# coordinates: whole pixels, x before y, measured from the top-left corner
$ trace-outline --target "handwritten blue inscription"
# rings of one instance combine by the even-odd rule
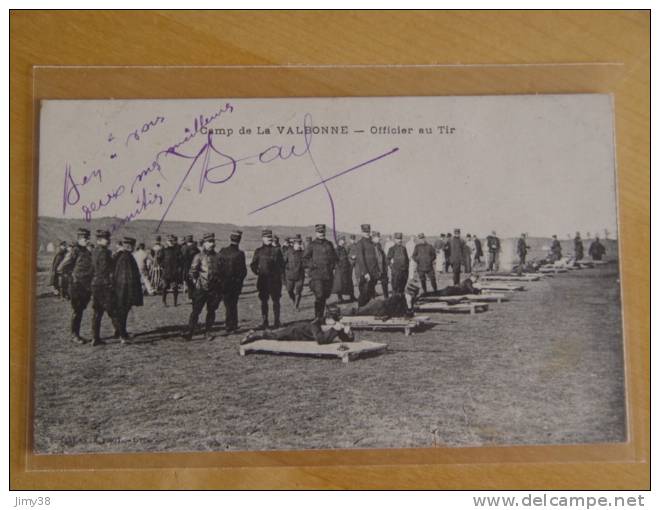
[[[164,150],[156,153],[151,162],[133,174],[128,182],[102,192],[100,196],[85,201],[80,207],[84,219],[89,222],[95,214],[126,195],[132,196],[135,204],[128,213],[117,218],[110,228],[114,232],[154,207],[164,208],[156,232],[161,227],[184,186],[192,174],[196,175],[197,193],[202,194],[208,187],[228,183],[237,173],[240,163],[252,164],[256,162],[266,165],[279,160],[284,161],[294,158],[308,158],[312,169],[319,180],[313,184],[252,210],[249,215],[257,213],[320,186],[324,187],[330,208],[333,232],[336,238],[336,214],[334,200],[327,183],[387,157],[399,151],[396,147],[326,178],[322,174],[312,152],[313,123],[311,114],[305,114],[303,125],[303,139],[295,143],[269,146],[255,154],[241,157],[232,156],[218,146],[218,142],[213,138],[214,130],[206,128],[209,124],[223,115],[234,112],[234,105],[227,103],[212,114],[195,116],[192,126],[184,129],[185,136]],[[94,180],[102,183],[102,171],[98,168],[76,181],[68,163],[65,169],[63,207],[63,214],[70,206],[79,205],[83,187]],[[160,183],[150,184],[146,181],[154,174],[165,180],[163,173],[164,160],[169,160],[184,160],[188,165],[181,177],[173,194],[167,200],[160,192]],[[158,116],[127,136],[126,145],[131,141],[140,142],[140,134],[145,134],[166,119],[162,116]],[[188,152],[183,149],[199,134],[207,135],[204,144],[196,151]],[[110,134],[107,142],[113,141],[114,137]]]

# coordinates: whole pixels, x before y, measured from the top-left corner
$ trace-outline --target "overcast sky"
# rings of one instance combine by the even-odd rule
[[[92,101],[49,101],[42,103],[39,163],[39,215],[92,219],[108,215],[123,218],[132,213],[138,218],[232,223],[240,225],[305,225],[334,222],[339,230],[357,232],[362,222],[384,232],[426,233],[432,235],[458,227],[482,236],[494,229],[504,237],[524,232],[541,236],[608,229],[613,238],[617,234],[612,104],[608,95],[541,95],[519,96],[296,99],[247,99]],[[336,126],[349,134],[303,136],[277,132],[277,126],[303,128],[306,114],[308,127]],[[233,130],[231,137],[224,133],[210,135],[200,132],[200,116],[211,118],[207,128]],[[344,171],[343,175],[258,211],[254,211]],[[414,128],[411,134],[384,134],[381,127]],[[439,126],[454,127],[453,134],[440,134]],[[252,129],[251,135],[239,135],[241,126]],[[257,134],[257,127],[270,129],[272,134]],[[158,153],[178,144],[174,154]],[[154,168],[160,167],[136,179],[142,169]],[[433,134],[419,134],[419,128],[430,128]],[[205,181],[204,168],[211,168]]]

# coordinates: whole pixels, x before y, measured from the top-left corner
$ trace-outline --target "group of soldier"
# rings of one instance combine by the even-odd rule
[[[143,293],[162,292],[162,304],[168,307],[167,294],[172,292],[174,307],[178,304],[179,287],[182,283],[193,306],[182,336],[188,340],[194,335],[200,316],[205,308],[204,337],[210,339],[218,307],[224,302],[226,315],[225,330],[228,335],[238,330],[238,302],[248,270],[245,253],[239,248],[243,233],[237,230],[230,234],[229,245],[216,252],[215,234],[205,234],[198,244],[191,235],[186,235],[181,245],[175,235],[169,235],[164,246],[159,235],[149,252],[133,238],[125,237],[113,253],[110,249],[110,232],[103,230],[96,231],[96,244],[90,249],[90,231],[81,227],[75,244],[62,243],[53,260],[51,282],[57,292],[71,301],[72,312],[70,333],[74,343],[86,343],[79,333],[84,309],[92,302],[92,345],[104,344],[99,334],[104,313],[110,317],[116,337],[124,343],[131,337],[125,327],[130,308],[143,305]],[[375,298],[378,284],[385,300],[389,299],[390,291],[402,301],[410,279],[418,281],[424,294],[428,293],[427,283],[437,292],[436,270],[453,273],[453,286],[459,286],[462,272],[470,273],[484,255],[481,242],[476,236],[461,237],[460,229],[439,238],[432,246],[422,232],[404,246],[402,233],[395,233],[383,249],[380,232],[372,231],[370,224],[361,224],[361,238],[339,236],[334,244],[326,238],[326,225],[316,224],[314,238],[303,240],[300,234],[280,241],[269,228],[262,231],[262,244],[254,252],[249,267],[257,277],[256,287],[261,309],[260,330],[281,327],[281,295],[284,287],[295,308],[299,309],[306,278],[314,299],[314,319],[321,322],[326,315],[326,303],[331,294],[337,294],[337,303],[356,302],[358,310]],[[493,231],[486,239],[487,271],[498,271],[501,241]],[[522,234],[516,244],[520,272],[525,266],[528,249],[526,234]],[[606,251],[597,237],[588,250],[594,260],[599,260]],[[562,257],[560,242],[554,235],[548,258],[558,260]],[[576,233],[574,240],[576,260],[583,258],[584,249],[580,234]]]

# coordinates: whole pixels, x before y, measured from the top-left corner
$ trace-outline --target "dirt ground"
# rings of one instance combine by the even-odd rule
[[[491,304],[488,312],[474,316],[432,315],[437,324],[408,338],[401,332],[357,332],[358,338],[388,343],[386,353],[346,364],[338,360],[256,354],[238,356],[239,335],[184,343],[178,335],[192,307],[184,296],[182,306],[163,308],[158,297],[146,297],[144,306],[131,311],[128,330],[138,335],[133,345],[122,346],[112,339],[109,321],[105,318],[102,333],[110,343],[104,347],[79,346],[69,342],[68,325],[70,312],[68,303],[47,294],[45,272],[38,273],[38,316],[35,365],[34,441],[37,452],[47,453],[417,447],[504,444],[575,443],[624,441],[626,436],[622,332],[617,264],[577,271],[527,284],[527,291],[515,293],[509,303]],[[239,317],[244,331],[259,323],[259,306],[251,277],[239,302]],[[296,314],[287,297],[283,297],[283,321],[308,318],[313,314],[313,300],[307,290],[302,310]],[[91,308],[86,309],[82,333],[89,338]],[[217,327],[220,333],[225,311],[221,306]],[[47,267],[49,261],[40,259],[38,267]],[[441,284],[447,284],[450,278],[442,274]]]

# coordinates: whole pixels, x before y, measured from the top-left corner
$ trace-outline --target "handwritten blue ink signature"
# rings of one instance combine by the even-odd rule
[[[312,117],[308,112],[304,117],[304,142],[302,147],[293,144],[289,145],[273,145],[256,154],[240,158],[235,158],[219,150],[214,144],[211,131],[207,134],[207,139],[203,146],[195,154],[187,154],[180,152],[172,147],[166,152],[170,155],[192,161],[180,181],[168,204],[155,231],[160,229],[177,197],[190,175],[199,163],[200,169],[198,183],[198,193],[203,193],[206,184],[219,184],[226,183],[235,176],[240,162],[257,158],[259,162],[267,164],[277,160],[286,160],[293,157],[297,158],[308,156],[320,181],[258,208],[248,214],[254,214],[322,185],[327,194],[331,212],[333,234],[336,241],[336,214],[334,200],[327,182],[340,177],[396,153],[400,149],[396,147],[384,153],[325,178],[321,173],[311,151],[312,141]],[[212,174],[221,170],[225,171],[219,175]]]

